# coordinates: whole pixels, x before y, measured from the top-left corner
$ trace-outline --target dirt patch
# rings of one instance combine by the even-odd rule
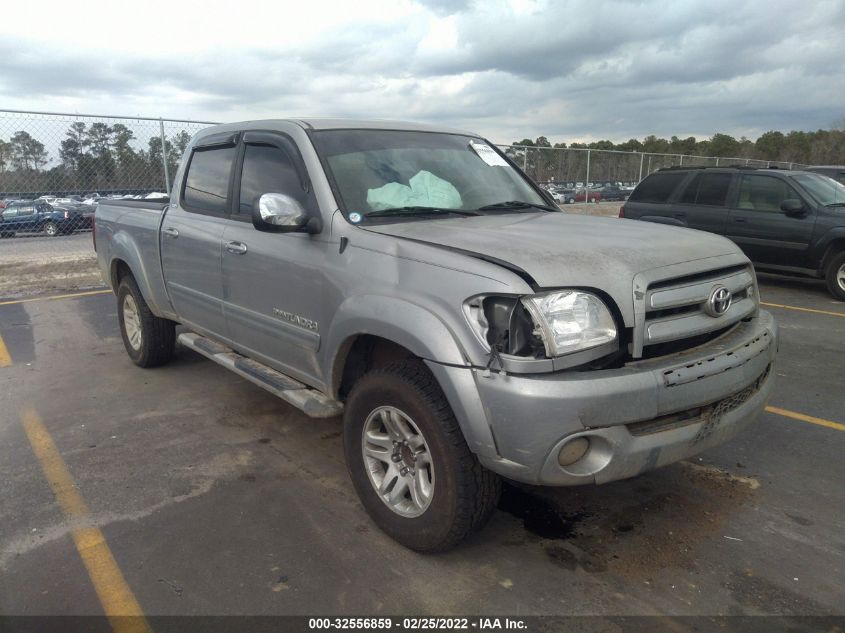
[[[702,541],[722,536],[723,525],[731,515],[750,503],[760,482],[750,477],[740,477],[713,467],[683,462],[636,479],[595,487],[551,490],[520,487],[507,488],[500,509],[522,519],[524,531],[522,542],[538,541],[552,563],[570,570],[579,568],[591,573],[610,571],[629,578],[647,579],[662,568],[695,569],[697,557],[694,550]],[[512,534],[507,543],[513,544],[515,538]]]
[[[84,256],[70,256],[63,258],[53,258],[49,261],[20,261],[0,263],[0,297],[17,297],[46,292],[75,290],[99,286],[103,283],[97,263],[96,255]]]

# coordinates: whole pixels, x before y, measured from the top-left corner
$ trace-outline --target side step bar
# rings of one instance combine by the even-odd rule
[[[343,409],[342,403],[332,399],[320,392],[258,362],[241,355],[230,349],[210,339],[194,333],[182,333],[177,337],[178,342],[217,363],[270,392],[302,411],[307,415],[314,418],[329,418],[339,415]]]

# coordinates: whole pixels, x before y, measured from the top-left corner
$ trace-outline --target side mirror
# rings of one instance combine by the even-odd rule
[[[278,193],[266,193],[261,195],[254,205],[252,213],[252,221],[255,229],[270,232],[291,232],[303,230],[310,233],[319,232],[320,226],[319,220],[314,217],[310,217],[300,203],[289,195]]]
[[[781,210],[789,217],[802,217],[806,216],[806,210],[804,205],[799,199],[784,199],[780,206]]]

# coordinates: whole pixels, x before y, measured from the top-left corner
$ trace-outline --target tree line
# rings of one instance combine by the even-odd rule
[[[137,189],[164,189],[163,151],[166,157],[170,178],[174,176],[180,158],[192,136],[183,130],[167,139],[163,149],[161,136],[150,136],[145,147],[132,129],[121,123],[112,125],[102,122],[87,123],[77,121],[69,126],[58,147],[57,161],[51,161],[51,156],[43,143],[25,130],[15,132],[8,140],[0,139],[0,192],[76,191],[84,193],[130,188]]]
[[[812,132],[796,131],[785,133],[778,131],[767,131],[755,140],[718,133],[706,139],[672,137],[668,139],[651,135],[639,140],[633,138],[618,144],[606,139],[587,143],[551,143],[546,136],[516,141],[505,152],[518,164],[524,167],[529,175],[537,181],[582,180],[586,174],[586,152],[562,152],[553,150],[576,149],[613,150],[631,155],[591,153],[590,179],[637,181],[642,166],[642,176],[661,167],[681,164],[715,165],[717,158],[739,159],[740,164],[764,166],[770,162],[779,162],[781,167],[793,164],[845,164],[845,119],[831,129]],[[641,153],[649,156],[641,162]],[[681,156],[690,156],[684,161]],[[723,160],[722,165],[731,164]]]

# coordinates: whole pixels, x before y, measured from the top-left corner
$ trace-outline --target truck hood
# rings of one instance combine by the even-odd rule
[[[705,232],[639,221],[575,215],[564,213],[530,213],[404,222],[364,227],[372,232],[460,250],[494,261],[501,261],[522,270],[542,289],[567,286],[590,287],[605,291],[617,301],[623,312],[629,312],[634,277],[637,273],[691,261],[726,255],[743,257],[736,246],[725,238]]]

